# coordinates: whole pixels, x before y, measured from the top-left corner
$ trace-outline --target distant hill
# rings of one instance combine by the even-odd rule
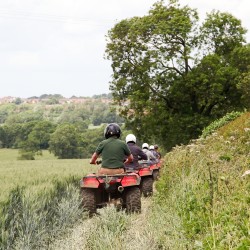
[[[22,103],[37,103],[41,101],[48,100],[53,100],[61,103],[70,102],[81,102],[78,100],[82,100],[101,99],[106,99],[111,100],[112,98],[112,94],[110,93],[108,94],[94,95],[91,97],[73,96],[69,98],[66,98],[59,94],[44,94],[38,97],[36,96],[34,96],[26,98],[14,97],[12,96],[0,97],[0,104],[9,103],[21,104]]]

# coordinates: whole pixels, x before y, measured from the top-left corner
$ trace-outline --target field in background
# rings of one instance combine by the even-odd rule
[[[8,160],[10,161],[14,160],[15,161],[20,156],[18,150],[19,149],[11,149],[1,148],[0,151],[0,162]],[[36,154],[35,159],[39,160],[56,159],[54,155],[50,153],[49,152],[48,150],[44,150],[43,152],[42,150],[42,155],[37,155]]]
[[[53,155],[46,151],[44,152],[42,156],[37,156],[35,160],[31,161],[25,160],[17,160],[18,154],[18,150],[8,149],[0,149],[0,187],[1,191],[0,196],[0,202],[5,201],[9,194],[12,189],[18,186],[25,188],[25,193],[31,195],[38,194],[42,192],[47,191],[52,188],[55,181],[62,181],[72,176],[80,179],[84,175],[90,172],[95,172],[97,168],[96,166],[91,166],[89,163],[89,159],[76,159],[60,160],[56,159]]]

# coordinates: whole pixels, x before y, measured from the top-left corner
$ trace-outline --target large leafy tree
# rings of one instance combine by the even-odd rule
[[[22,146],[21,148],[27,151],[37,152],[41,152],[41,150],[48,149],[49,145],[50,136],[55,130],[55,125],[49,121],[43,120],[45,121],[39,121],[33,126],[32,130],[28,135],[27,140],[24,141]]]
[[[110,87],[115,101],[121,107],[120,112],[127,120],[127,124],[141,139],[159,142],[167,148],[179,143],[184,143],[200,134],[203,127],[216,118],[233,109],[243,109],[246,104],[242,99],[243,92],[241,87],[237,85],[237,81],[242,73],[247,72],[246,66],[250,63],[249,47],[244,44],[244,35],[247,31],[241,27],[241,22],[228,13],[211,12],[200,28],[197,11],[185,6],[181,8],[177,1],[170,1],[169,5],[164,5],[164,0],[155,3],[147,15],[123,20],[115,25],[109,32],[107,37],[106,58],[112,61],[113,77]],[[235,63],[240,53],[244,54],[245,61],[241,66]]]
[[[81,150],[82,150],[80,146],[81,140],[81,135],[77,129],[77,127],[71,124],[61,124],[63,125],[58,125],[54,133],[50,136],[49,147],[50,152],[51,152],[60,159],[67,159],[80,158],[81,156]]]

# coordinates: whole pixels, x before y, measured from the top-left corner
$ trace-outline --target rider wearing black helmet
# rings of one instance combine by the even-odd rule
[[[133,156],[130,151],[126,143],[122,141],[119,139],[121,135],[121,130],[118,124],[114,123],[110,123],[112,124],[107,125],[104,131],[104,135],[105,139],[101,142],[99,144],[91,158],[90,163],[91,164],[96,164],[96,161],[100,154],[101,156],[102,154],[102,166],[99,171],[98,173],[101,174],[119,174],[124,172],[124,164],[126,164],[132,161],[133,160]],[[127,158],[125,162],[124,163],[124,158]]]

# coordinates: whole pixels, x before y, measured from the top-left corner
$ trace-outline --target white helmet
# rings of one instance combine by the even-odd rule
[[[142,145],[142,149],[145,148],[147,148],[148,150],[149,146],[148,143],[143,143]]]
[[[154,150],[154,145],[150,145],[149,149],[152,150]]]
[[[136,139],[135,135],[131,134],[128,134],[126,137],[126,143],[131,142],[132,142],[136,143]]]

